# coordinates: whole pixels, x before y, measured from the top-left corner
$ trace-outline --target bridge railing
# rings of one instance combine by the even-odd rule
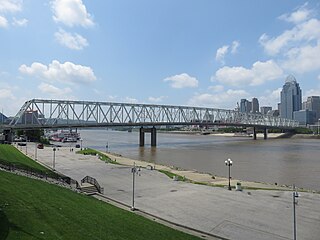
[[[76,126],[80,127],[95,126],[128,126],[153,125],[178,125],[215,124],[258,126],[263,126],[292,128],[298,126],[298,122],[291,120],[259,114],[243,113],[237,111],[221,109],[183,106],[139,104],[103,102],[81,101],[54,100],[33,99],[25,103],[10,123],[11,127],[16,128],[29,126],[36,127],[61,127]]]

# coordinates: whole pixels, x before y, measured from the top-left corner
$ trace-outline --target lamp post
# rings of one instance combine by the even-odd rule
[[[298,202],[296,199],[297,197],[298,199],[299,195],[297,191],[296,190],[295,185],[293,185],[293,240],[296,240],[296,207],[295,207]]]
[[[82,143],[83,139],[81,137],[80,142],[80,148],[82,151]]]
[[[134,162],[134,165],[132,169],[131,170],[133,177],[133,184],[132,199],[132,205],[131,210],[134,211],[135,209],[134,205],[135,201],[134,203],[135,189],[135,176],[137,173],[138,175],[141,170],[141,168],[136,166]]]
[[[56,149],[54,146],[53,151],[53,170],[55,170],[55,153]]]
[[[25,140],[26,146],[26,155],[28,155],[27,150],[27,135],[26,137],[26,142]]]
[[[319,136],[319,125],[320,119],[318,119],[318,127],[317,125],[318,132],[317,130]]]
[[[35,160],[37,160],[37,145],[35,141]]]
[[[228,174],[229,172],[228,177],[229,181],[228,190],[231,190],[230,179],[231,179],[230,174],[230,169],[232,165],[233,162],[232,161],[229,157],[225,162],[226,166],[228,166]]]

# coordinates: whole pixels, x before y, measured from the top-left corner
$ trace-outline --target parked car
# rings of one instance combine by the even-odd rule
[[[40,144],[37,145],[37,148],[40,149],[44,149],[44,145],[40,143]]]
[[[26,143],[24,142],[18,142],[18,146],[26,146]]]
[[[80,148],[80,144],[76,144],[75,147],[76,148]]]

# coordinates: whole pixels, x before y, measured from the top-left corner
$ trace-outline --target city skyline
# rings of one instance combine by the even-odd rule
[[[319,3],[314,1],[253,2],[255,3],[232,1],[217,2],[207,1],[152,1],[108,1],[98,2],[75,0],[55,0],[42,2],[15,0],[0,0],[0,34],[2,41],[0,63],[0,107],[6,115],[14,115],[26,100],[34,98],[130,102],[200,106],[229,109],[235,109],[237,100],[258,97],[260,106],[271,106],[275,109],[280,99],[280,93],[285,77],[290,74],[294,75],[300,84],[304,102],[307,97],[320,95],[320,34]]]

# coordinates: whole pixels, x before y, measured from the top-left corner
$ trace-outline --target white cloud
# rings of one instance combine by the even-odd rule
[[[10,12],[12,13],[17,12],[22,10],[22,0],[0,0],[0,12]]]
[[[48,94],[52,96],[64,96],[72,92],[73,91],[69,88],[65,88],[61,89],[47,83],[41,83],[38,87],[39,90],[43,93]]]
[[[274,108],[272,109],[277,109],[277,105],[280,101],[280,93],[282,89],[283,88],[277,88],[279,89],[271,90],[266,90],[263,96],[258,97],[260,106],[271,106]]]
[[[2,16],[0,16],[0,28],[4,28],[8,27],[8,22],[6,18]]]
[[[224,86],[222,85],[214,85],[216,86],[211,86],[210,85],[209,90],[212,90],[214,92],[222,92],[224,90]]]
[[[223,64],[224,64],[224,58],[225,56],[228,52],[229,46],[227,45],[226,45],[222,46],[223,47],[217,49],[216,54],[216,55],[215,59]]]
[[[236,53],[238,48],[240,45],[241,44],[237,41],[233,41],[232,44],[231,49],[231,53],[234,54]]]
[[[150,102],[158,103],[163,101],[163,100],[167,98],[167,96],[161,96],[159,97],[149,97],[148,100]]]
[[[214,108],[225,108],[232,109],[236,107],[236,102],[238,102],[240,98],[245,98],[249,97],[249,94],[244,90],[234,90],[230,89],[228,90],[220,93],[210,94],[208,93],[198,94],[192,97],[189,101],[189,105],[198,106],[202,106]]]
[[[25,26],[26,26],[28,22],[28,20],[24,18],[23,19],[19,19],[13,18],[13,20],[12,24],[15,26],[22,26],[20,27]]]
[[[302,73],[303,73],[315,70],[320,69],[320,39],[316,46],[307,45],[307,46],[302,47],[298,48],[294,48],[289,51],[287,55],[289,57],[283,61],[282,66],[284,68],[293,72]]]
[[[304,21],[308,19],[310,16],[312,12],[311,10],[307,9],[307,4],[304,4],[304,5],[300,7],[295,11],[291,13],[284,14],[279,17],[279,19],[284,20],[288,22],[294,23],[296,24]]]
[[[185,73],[183,73],[181,74],[172,76],[164,79],[163,81],[167,82],[167,81],[171,82],[170,84],[172,88],[188,88],[186,87],[194,88],[198,86],[198,81],[196,78],[192,77]]]
[[[305,96],[320,96],[320,88],[316,89],[311,89],[307,90]]]
[[[275,55],[281,52],[281,51],[286,52],[291,47],[299,45],[308,43],[314,40],[320,40],[320,20],[313,18],[309,20],[301,23],[300,23],[289,30],[284,31],[283,33],[276,37],[271,38],[265,33],[260,37],[259,41],[268,55]]]
[[[29,67],[24,64],[19,67],[19,71],[24,74],[37,77],[46,80],[50,82],[54,82],[59,81],[65,83],[73,84],[78,83],[88,83],[92,82],[96,80],[96,76],[94,74],[93,70],[89,67],[75,64],[71,62],[60,63],[58,60],[54,60],[47,66],[41,63],[36,62],[32,63],[30,67]]]
[[[94,23],[92,19],[92,17],[87,11],[86,7],[83,3],[82,0],[55,0],[51,2],[51,5],[53,13],[53,18],[55,22],[65,24],[65,25],[70,27],[77,26],[89,27],[94,25]]]
[[[270,61],[262,62],[258,61],[253,64],[251,70],[243,67],[230,67],[226,66],[216,71],[215,76],[211,79],[228,85],[235,86],[239,86],[248,84],[252,86],[260,85],[267,81],[274,80],[283,76],[283,70],[272,60],[268,60]]]
[[[62,29],[58,29],[60,30],[54,34],[57,41],[62,45],[71,49],[77,50],[81,50],[85,47],[88,46],[88,42],[87,39],[76,33],[71,33],[67,32]]]
[[[216,61],[220,62],[223,66],[225,63],[225,57],[229,52],[230,50],[231,54],[233,54],[237,53],[237,50],[240,45],[241,44],[237,41],[233,41],[231,45],[225,45],[217,49],[216,54],[216,58],[215,56]]]
[[[124,100],[124,102],[129,103],[138,103],[138,100],[134,98],[130,97],[125,97]]]
[[[8,89],[2,88],[0,90],[0,99],[9,99],[14,100],[15,98],[11,90],[12,89]]]

